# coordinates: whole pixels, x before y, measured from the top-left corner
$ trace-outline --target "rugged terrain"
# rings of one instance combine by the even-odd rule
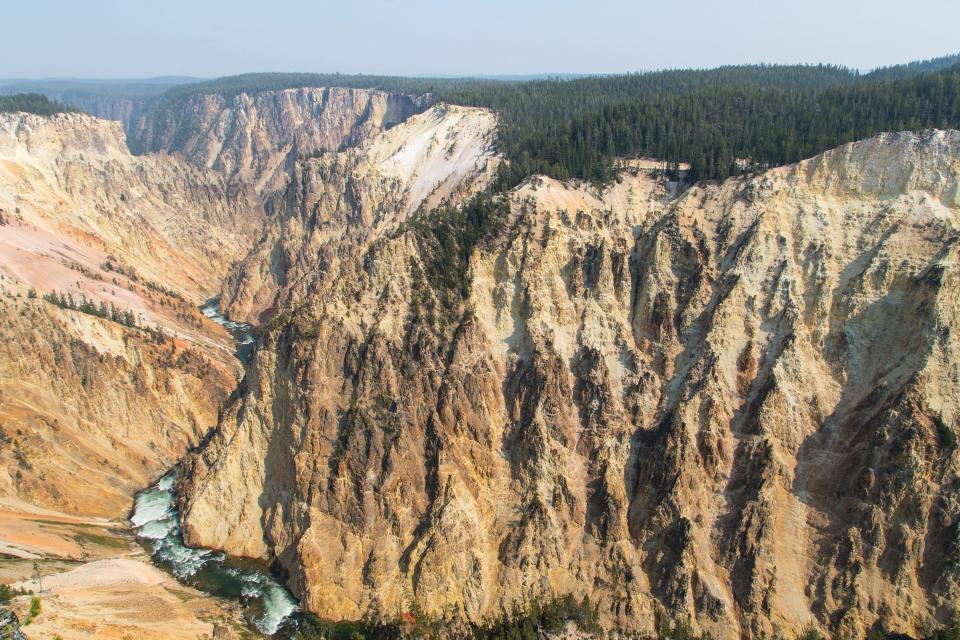
[[[0,206],[2,210],[5,269],[21,281],[42,288],[65,285],[48,273],[60,271],[48,263],[58,260],[82,275],[81,267],[95,271],[109,259],[119,277],[128,271],[196,300],[218,289],[222,275],[260,232],[263,217],[253,203],[254,193],[245,187],[229,187],[223,176],[175,158],[155,155],[137,157],[130,154],[120,124],[80,114],[62,114],[48,118],[25,114],[0,114]],[[38,265],[12,256],[19,250],[48,262]]]
[[[298,166],[265,239],[227,281],[233,310],[247,317],[269,319],[242,389],[207,448],[189,459],[182,513],[188,541],[278,562],[308,609],[326,618],[391,620],[412,609],[429,618],[484,622],[562,594],[589,595],[606,627],[650,632],[658,615],[690,618],[695,628],[721,638],[795,633],[810,624],[858,635],[878,629],[912,633],[952,615],[960,594],[960,514],[957,447],[960,347],[950,325],[959,316],[957,258],[960,217],[960,133],[886,134],[761,174],[693,187],[681,193],[642,169],[604,187],[534,178],[477,215],[414,213],[424,201],[409,164],[385,163],[378,147],[429,158],[407,142],[393,148],[383,141],[444,115],[435,110],[412,119],[353,151],[324,155]],[[455,200],[485,183],[481,153],[442,192]]]
[[[85,515],[122,516],[129,508],[130,495],[168,467],[215,423],[219,405],[231,392],[239,373],[229,336],[195,309],[215,293],[224,272],[259,232],[262,218],[243,192],[228,193],[224,178],[173,158],[131,156],[119,124],[73,113],[49,118],[5,113],[0,119],[0,283],[4,297],[0,415],[4,422],[5,451],[0,491],[43,506]],[[57,306],[42,298],[52,292],[130,312],[137,327]]]
[[[371,90],[328,87],[324,88],[303,88],[230,95],[199,93],[161,102],[150,116],[142,119],[131,130],[131,147],[139,153],[162,151],[177,154],[195,164],[216,169],[244,184],[253,185],[259,194],[266,195],[284,189],[297,157],[315,152],[336,150],[359,142],[374,133],[390,127],[423,110],[428,104],[428,98]]]
[[[198,311],[196,306],[215,295],[227,270],[260,234],[263,219],[253,191],[227,185],[226,177],[172,157],[130,155],[120,124],[73,113],[46,118],[24,114],[0,114],[0,522],[0,571],[6,584],[30,577],[34,560],[44,574],[80,571],[48,580],[43,588],[44,613],[27,628],[27,637],[193,637],[212,631],[213,622],[237,617],[221,603],[184,588],[149,565],[144,552],[132,543],[126,520],[134,495],[165,471],[216,424],[219,410],[234,389],[241,373],[230,335]],[[45,298],[73,299],[69,306]],[[29,599],[19,598],[16,605],[24,609]]]
[[[178,586],[145,564],[124,529],[131,498],[216,427],[207,445],[185,458],[180,511],[187,542],[274,562],[307,609],[326,619],[389,622],[411,618],[482,625],[566,594],[589,597],[604,628],[650,633],[658,619],[690,619],[695,630],[720,638],[795,635],[809,624],[859,637],[878,630],[915,634],[950,618],[960,597],[960,511],[957,446],[960,348],[951,326],[960,313],[957,264],[960,230],[960,132],[886,134],[836,149],[798,164],[685,190],[661,176],[657,161],[628,162],[621,178],[605,186],[532,177],[505,196],[476,199],[497,174],[496,117],[488,111],[371,90],[325,88],[178,97],[139,124],[130,154],[120,125],[81,115],[0,114],[0,547],[2,580],[29,586],[33,559],[42,561],[48,604],[27,635],[193,637],[237,618],[229,608]],[[197,304],[219,294],[230,317],[260,323],[260,344],[243,380],[227,333],[197,312]],[[87,314],[43,298],[54,292],[92,301]],[[134,320],[120,323],[92,312],[111,304]]]
[[[295,164],[290,187],[270,207],[273,223],[255,247],[229,275],[224,284],[221,300],[230,317],[253,322],[268,319],[278,301],[312,286],[317,271],[335,272],[341,261],[361,256],[368,245],[392,232],[417,211],[429,211],[446,202],[459,202],[490,183],[499,160],[493,150],[496,122],[490,111],[441,104],[413,117],[390,130],[365,139],[363,143],[340,152],[330,152]]]

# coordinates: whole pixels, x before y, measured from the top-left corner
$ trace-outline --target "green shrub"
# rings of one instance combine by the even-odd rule
[[[24,624],[30,624],[42,611],[42,607],[40,599],[36,596],[32,596],[31,598],[29,611],[26,619]]]
[[[811,624],[806,627],[797,638],[797,640],[825,640],[823,636],[817,627]]]

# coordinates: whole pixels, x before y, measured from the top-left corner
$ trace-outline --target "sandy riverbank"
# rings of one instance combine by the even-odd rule
[[[22,629],[30,640],[60,637],[64,640],[96,639],[117,640],[182,640],[212,637],[217,626],[229,628],[235,635],[223,637],[252,636],[240,622],[236,606],[180,584],[172,577],[151,564],[148,557],[133,539],[125,523],[96,519],[84,519],[45,510],[19,508],[14,504],[0,504],[0,581],[37,592],[42,602],[42,613]],[[22,620],[26,619],[31,596],[20,596],[13,601],[12,607]],[[42,585],[33,579],[34,561],[40,570]]]

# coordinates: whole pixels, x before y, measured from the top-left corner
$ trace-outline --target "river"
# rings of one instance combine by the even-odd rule
[[[292,637],[297,625],[297,601],[262,563],[236,558],[211,550],[186,547],[182,538],[174,490],[178,469],[175,467],[154,485],[137,495],[131,520],[137,537],[150,554],[154,563],[172,574],[180,581],[215,596],[238,599],[242,604],[245,618],[252,627],[268,636]],[[233,322],[221,315],[215,300],[200,308],[204,315],[228,329],[236,341],[237,355],[244,363],[248,362],[254,346],[254,337],[251,325]]]

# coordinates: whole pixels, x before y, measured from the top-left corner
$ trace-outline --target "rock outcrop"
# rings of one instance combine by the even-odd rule
[[[0,209],[7,225],[0,227],[5,242],[29,254],[84,263],[84,258],[69,255],[91,249],[133,267],[141,275],[196,300],[215,294],[223,275],[261,232],[263,217],[254,193],[247,188],[229,186],[223,176],[176,158],[157,155],[131,156],[120,124],[81,114],[60,114],[50,118],[21,114],[0,114]],[[13,270],[22,281],[33,283],[38,290],[45,290],[42,274],[31,273],[31,264]],[[9,258],[12,247],[1,253]],[[85,265],[97,270],[100,264]]]
[[[273,309],[245,383],[203,453],[190,456],[181,513],[187,541],[278,562],[308,609],[326,618],[388,620],[414,608],[430,618],[482,623],[556,595],[589,596],[606,628],[651,632],[656,616],[689,617],[694,627],[721,639],[793,634],[810,623],[861,636],[876,629],[912,633],[955,612],[960,592],[960,455],[957,451],[960,347],[953,325],[960,314],[960,132],[890,134],[843,146],[805,162],[672,195],[655,177],[640,171],[604,188],[533,178],[477,220],[422,214],[402,225],[418,202],[378,193],[367,207],[349,155],[334,154],[300,166],[271,232],[269,274],[252,279],[249,261],[233,279],[262,282],[236,287],[238,309]],[[441,231],[472,223],[474,243]]]
[[[139,130],[143,127],[142,119],[147,117],[157,105],[162,95],[175,86],[189,83],[198,79],[182,77],[160,77],[139,81],[121,80],[117,81],[101,80],[40,80],[0,81],[0,95],[12,95],[38,92],[52,100],[77,109],[100,119],[120,121],[126,132]]]
[[[3,640],[27,640],[21,629],[18,617],[12,610],[5,606],[0,605],[0,637]]]
[[[207,350],[189,342],[169,338],[159,343],[148,333],[76,311],[62,310],[42,300],[0,299],[0,313],[5,320],[0,328],[0,441],[0,496],[13,498],[48,509],[88,516],[123,518],[129,512],[132,496],[173,465],[190,446],[197,444],[217,421],[218,411],[236,384],[235,372]]]
[[[301,88],[230,95],[198,93],[164,100],[131,131],[131,146],[137,153],[158,152],[176,153],[194,164],[215,169],[240,182],[254,186],[259,194],[266,195],[284,189],[297,157],[322,151],[333,151],[356,144],[371,135],[404,121],[428,106],[430,99],[376,90],[329,87],[325,88]]]
[[[124,131],[134,131],[143,126],[142,121],[147,118],[159,99],[157,96],[142,97],[116,97],[105,95],[97,95],[93,93],[50,92],[46,93],[51,99],[76,108],[99,119],[118,121],[122,124]]]

